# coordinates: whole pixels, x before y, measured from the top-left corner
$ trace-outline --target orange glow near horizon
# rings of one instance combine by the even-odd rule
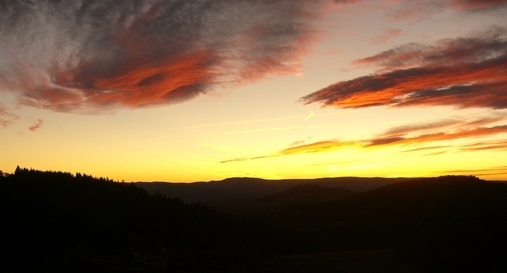
[[[366,177],[418,177],[451,174],[475,175],[488,180],[507,180],[507,33],[507,3],[503,1],[448,0],[437,4],[430,1],[323,1],[209,1],[153,2],[141,0],[137,10],[122,9],[113,5],[97,13],[73,4],[49,6],[44,0],[29,7],[25,16],[8,9],[1,11],[0,40],[0,170],[9,173],[20,167],[88,174],[123,181],[156,181],[187,182],[219,180],[231,177],[255,177],[271,179],[353,176]]]

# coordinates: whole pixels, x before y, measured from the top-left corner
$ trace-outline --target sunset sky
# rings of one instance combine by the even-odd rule
[[[230,177],[256,177],[272,179],[347,176],[417,177],[450,174],[476,175],[487,180],[507,180],[507,0],[225,0],[121,1],[117,0],[29,1],[14,0],[0,2],[0,170],[12,173],[17,166],[37,169],[84,173],[126,181],[160,181],[183,182],[218,180]]]

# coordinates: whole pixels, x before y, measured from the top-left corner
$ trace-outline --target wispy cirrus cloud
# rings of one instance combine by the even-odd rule
[[[184,0],[168,1],[149,0],[133,1],[106,0],[76,1],[14,1],[3,2],[0,12],[0,90],[16,92],[22,104],[55,111],[70,112],[94,111],[117,106],[131,108],[180,102],[211,91],[218,86],[232,86],[257,80],[269,75],[297,72],[300,59],[307,51],[315,36],[314,22],[320,16],[325,0],[310,1],[306,0],[282,1],[261,0],[257,1],[243,0],[237,1],[215,0],[189,1]],[[349,3],[356,1],[349,1],[335,1],[335,3]]]
[[[424,19],[432,15],[445,9],[446,5],[445,1],[421,0],[401,0],[399,1],[392,1],[389,3],[393,4],[390,10],[387,14],[388,18],[398,21],[401,20],[416,20],[416,21]]]
[[[369,147],[383,145],[394,145],[392,144],[400,145],[419,144],[423,143],[439,141],[460,139],[467,138],[488,136],[503,133],[507,133],[507,124],[495,126],[487,127],[479,127],[474,129],[468,130],[463,130],[452,132],[444,132],[425,134],[420,135],[412,137],[393,137],[383,138],[383,137],[371,139],[372,140],[367,141],[365,147]]]
[[[41,125],[45,122],[41,119],[37,119],[35,123],[33,125],[29,126],[29,130],[33,132],[37,131],[38,130],[43,126]]]
[[[474,130],[478,128],[483,128],[483,126],[487,126],[505,120],[505,115],[499,114],[488,117],[485,117],[473,119],[468,119],[451,118],[433,122],[429,122],[418,124],[413,124],[390,128],[386,132],[379,136],[381,138],[391,138],[399,136],[423,135],[424,133],[438,131],[465,131]]]
[[[422,131],[439,129],[443,128],[462,123],[462,122],[456,119],[448,119],[435,122],[430,122],[422,124],[414,124],[401,126],[392,128],[386,131],[382,136],[395,136],[404,135],[416,132],[420,132]]]
[[[19,116],[10,111],[8,108],[1,103],[0,104],[0,128],[5,128],[10,126],[16,122],[19,118]]]
[[[351,147],[357,145],[353,142],[345,142],[333,140],[327,141],[321,141],[308,144],[305,144],[287,148],[283,150],[279,151],[279,154],[284,155],[296,154],[305,153],[316,153],[324,151],[328,151],[337,149],[345,147]]]
[[[448,170],[447,171],[439,172],[437,173],[454,174],[464,174],[462,175],[469,174],[482,176],[486,176],[501,175],[507,174],[507,166],[495,166],[497,167],[478,169]]]
[[[332,1],[336,3],[347,4],[354,3],[364,1],[362,0],[334,0]]]
[[[425,155],[436,155],[448,152],[449,149],[454,148],[462,151],[507,149],[507,142],[503,141],[487,142],[483,142],[483,144],[448,144],[442,145],[443,141],[448,141],[487,137],[507,133],[507,124],[502,123],[507,117],[499,115],[496,117],[489,117],[470,119],[452,119],[391,128],[385,132],[369,139],[363,139],[348,141],[327,140],[304,144],[298,144],[272,154],[260,156],[237,158],[220,162],[225,163],[268,158],[307,153],[316,153],[334,151],[341,149],[354,148],[361,149],[365,151],[374,148],[382,148],[395,147],[400,148],[409,147],[400,151],[403,153],[412,153],[423,152],[431,150],[436,151]],[[419,146],[434,143],[438,143],[441,145],[423,146]]]
[[[507,31],[502,28],[497,28],[473,37],[441,40],[437,44],[432,46],[416,44],[409,44],[363,59],[353,62],[357,64],[364,65],[368,64],[381,67],[378,73],[336,83],[303,97],[300,101],[306,104],[313,103],[319,103],[325,106],[334,106],[342,108],[358,108],[384,105],[394,107],[417,106],[454,106],[460,108],[470,108],[474,107],[498,109],[507,108],[507,79],[506,75],[507,67]]]
[[[260,159],[270,158],[283,156],[296,154],[309,153],[315,153],[333,150],[336,150],[340,148],[349,147],[355,144],[351,142],[342,142],[334,140],[329,140],[327,141],[321,141],[308,144],[298,145],[284,149],[272,154],[268,155],[249,157],[245,157],[226,160],[219,162],[222,163],[226,163],[244,161]]]
[[[368,140],[363,140],[363,148],[386,145],[400,145],[404,146],[416,144],[422,144],[442,141],[471,138],[477,138],[499,134],[507,133],[507,124],[502,123],[506,120],[505,114],[498,114],[488,117],[481,117],[470,119],[453,118],[434,122],[429,122],[396,127],[387,130],[386,132]],[[422,147],[411,151],[418,151],[418,149],[428,149]]]
[[[460,150],[465,151],[471,151],[492,150],[507,150],[507,141],[484,141],[482,142],[465,145],[463,145],[460,149]]]
[[[375,37],[370,40],[370,43],[374,45],[382,44],[395,37],[399,36],[402,32],[402,30],[400,29],[392,29],[390,28],[379,35]]]
[[[426,147],[423,147],[411,149],[409,149],[401,151],[401,153],[407,153],[423,151],[436,150],[438,150],[450,148],[449,146],[430,146]]]
[[[282,155],[274,154],[272,155],[259,156],[253,157],[247,157],[237,158],[220,161],[220,163],[227,163],[236,162],[247,161],[251,160],[262,159],[276,157],[280,156]]]

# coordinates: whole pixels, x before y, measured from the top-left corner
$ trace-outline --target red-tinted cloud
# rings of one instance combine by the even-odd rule
[[[79,1],[61,2],[36,1],[29,4],[22,1],[9,1],[0,11],[0,90],[16,91],[22,104],[63,112],[100,110],[115,106],[132,108],[153,105],[180,102],[210,91],[219,86],[233,86],[260,79],[268,75],[295,72],[299,69],[299,60],[306,52],[315,35],[314,22],[320,16],[325,0],[273,1],[269,0],[247,1],[208,0],[200,1],[147,1],[92,0],[83,2]],[[335,1],[340,4],[356,1]]]
[[[500,6],[507,5],[507,0],[448,0],[451,6],[454,8],[461,10],[479,10],[483,9],[499,7]]]
[[[10,126],[15,123],[15,121],[19,119],[19,116],[13,113],[6,107],[1,103],[0,104],[0,128],[5,128]]]
[[[506,31],[500,28],[479,37],[442,40],[434,46],[411,44],[354,62],[363,65],[370,63],[380,66],[381,70],[378,74],[365,76],[350,80],[336,83],[304,97],[300,100],[305,103],[319,103],[325,106],[334,106],[344,108],[357,108],[384,105],[400,107],[405,106],[425,106],[448,105],[464,108],[478,107],[499,109],[507,107],[507,39]]]
[[[41,128],[44,121],[41,119],[37,119],[37,120],[33,125],[29,126],[29,130],[34,132],[35,131],[39,130]]]

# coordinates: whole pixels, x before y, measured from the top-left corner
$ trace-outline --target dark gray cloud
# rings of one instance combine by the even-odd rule
[[[176,0],[172,1],[152,0],[128,1],[111,0],[53,1],[48,0],[30,1],[13,0],[0,2],[0,90],[17,92],[22,104],[59,111],[85,111],[114,106],[134,107],[183,101],[212,90],[214,86],[235,85],[257,80],[267,75],[297,71],[299,59],[307,50],[314,37],[315,32],[313,24],[319,15],[324,0],[284,0],[280,1],[262,0],[240,0],[236,1],[220,0]]]
[[[431,0],[402,0],[398,1],[392,1],[394,7],[388,15],[391,19],[398,20],[417,20],[427,19],[435,14],[451,9],[458,12],[473,12],[477,13],[482,12],[486,12],[500,16],[504,13],[507,6],[507,0]]]
[[[476,33],[471,37],[461,37],[453,39],[444,39],[437,41],[434,45],[430,45],[414,43],[403,45],[390,50],[385,51],[373,56],[357,60],[353,62],[354,65],[379,67],[383,71],[390,71],[407,68],[419,67],[423,66],[427,67],[432,66],[452,66],[466,64],[478,63],[497,58],[507,54],[507,29],[499,27],[494,27],[487,31]]]

